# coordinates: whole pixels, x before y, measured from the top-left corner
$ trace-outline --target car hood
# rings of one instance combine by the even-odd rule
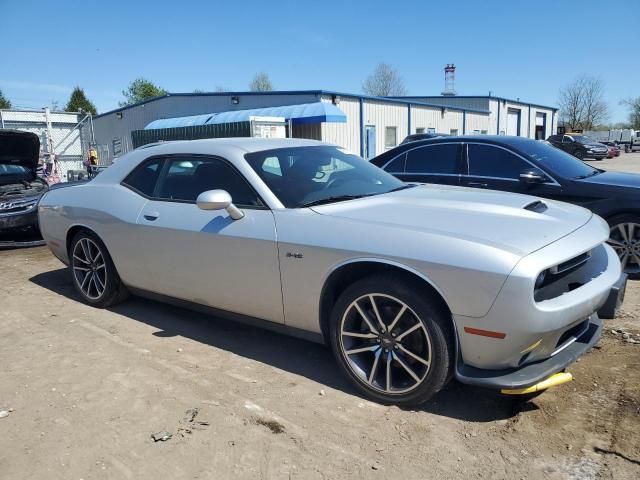
[[[598,184],[612,186],[640,188],[640,174],[606,171],[601,173],[578,181],[591,184]]]
[[[488,190],[427,184],[396,192],[337,203],[313,207],[316,213],[349,219],[370,224],[390,225],[406,230],[458,238],[499,248],[523,256],[533,252],[567,235],[587,223],[593,214],[589,211],[573,205],[529,196]],[[547,207],[535,209],[542,203]]]
[[[20,165],[30,170],[35,174],[39,158],[40,146],[40,142],[38,137],[35,133],[13,130],[8,130],[0,129],[0,163],[16,165]]]

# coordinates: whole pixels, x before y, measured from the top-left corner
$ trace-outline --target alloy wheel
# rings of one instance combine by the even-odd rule
[[[107,283],[107,270],[104,256],[99,246],[92,240],[86,237],[80,239],[75,245],[72,254],[72,263],[73,273],[77,284],[82,293],[88,298],[92,300],[97,300],[101,298],[105,291]]]
[[[409,306],[393,296],[377,293],[372,293],[360,297],[350,304],[343,315],[340,325],[340,348],[348,366],[358,379],[368,387],[386,394],[399,394],[408,392],[419,386],[430,371],[432,352],[431,338],[425,325]]]
[[[610,228],[610,237],[607,243],[614,248],[620,259],[623,270],[628,273],[640,273],[640,224],[630,223],[620,223]]]

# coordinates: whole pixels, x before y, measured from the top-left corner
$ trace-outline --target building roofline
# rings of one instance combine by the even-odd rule
[[[414,96],[408,95],[406,96],[398,96],[384,97],[387,98],[397,99],[416,98],[432,99],[439,98],[437,99],[446,98],[463,98],[486,99],[490,99],[502,101],[506,101],[514,103],[517,103],[534,107],[549,109],[557,112],[560,108],[550,106],[533,103],[520,100],[497,96],[489,95],[457,95],[450,97],[440,95],[436,95],[428,96],[420,95]]]
[[[380,97],[361,94],[355,94],[326,90],[286,90],[282,91],[254,92],[248,91],[211,92],[171,93],[164,95],[150,98],[146,100],[114,109],[94,116],[94,119],[120,112],[136,107],[144,105],[169,97],[185,97],[202,96],[206,97],[223,96],[241,96],[252,95],[256,96],[269,95],[314,95],[318,96],[327,95],[335,95],[343,97],[380,101],[408,105],[425,106],[440,109],[445,108],[449,110],[455,111],[486,114],[490,114],[489,110],[462,107],[458,106],[434,104],[426,102],[409,101],[401,99],[403,97]],[[421,98],[419,96],[411,98]]]

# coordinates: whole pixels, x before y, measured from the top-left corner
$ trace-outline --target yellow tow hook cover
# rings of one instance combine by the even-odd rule
[[[573,377],[571,373],[567,372],[561,372],[553,375],[535,385],[520,389],[502,389],[500,393],[508,395],[521,395],[533,393],[540,391],[572,381]]]

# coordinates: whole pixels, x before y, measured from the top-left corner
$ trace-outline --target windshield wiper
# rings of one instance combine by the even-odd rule
[[[417,187],[419,185],[413,184],[406,184],[388,191],[387,193],[394,192],[406,189],[411,188]]]
[[[602,173],[600,170],[594,170],[594,171],[588,174],[575,177],[575,179],[583,179],[591,177],[599,174]]]
[[[351,200],[373,195],[376,194],[362,194],[360,195],[346,195],[332,196],[316,200],[302,204],[301,207],[308,207],[337,202]]]

